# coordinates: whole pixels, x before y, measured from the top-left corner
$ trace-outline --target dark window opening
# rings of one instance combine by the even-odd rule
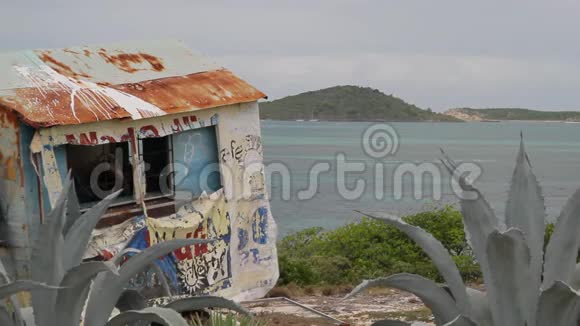
[[[116,202],[132,201],[134,192],[133,185],[133,176],[132,167],[130,163],[129,146],[126,142],[90,146],[82,145],[67,145],[66,150],[68,167],[71,171],[80,204],[87,204],[96,202],[101,200],[108,195],[118,190],[123,189]]]
[[[145,164],[146,197],[150,198],[153,197],[164,196],[173,194],[172,169],[173,160],[172,155],[171,137],[150,138],[142,139],[142,158]]]

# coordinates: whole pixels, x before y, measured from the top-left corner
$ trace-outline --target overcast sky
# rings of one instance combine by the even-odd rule
[[[575,1],[530,0],[510,1],[427,0],[373,1],[313,0],[271,1],[199,1],[143,0],[45,1],[0,0],[0,50],[55,47],[123,41],[172,38],[182,40],[192,48],[211,56],[264,91],[273,99],[305,91],[346,84],[369,86],[400,97],[421,107],[440,111],[452,107],[524,107],[551,110],[580,110],[580,4]]]

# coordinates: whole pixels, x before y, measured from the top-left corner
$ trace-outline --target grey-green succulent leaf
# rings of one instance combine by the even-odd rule
[[[0,306],[0,325],[5,326],[17,326],[16,322],[15,321],[12,317],[10,313],[1,305]]]
[[[577,291],[580,290],[580,263],[578,263],[577,265],[576,263],[574,274],[571,282],[570,285],[573,289]]]
[[[92,280],[100,273],[105,272],[109,272],[116,273],[116,267],[110,263],[104,262],[85,262],[69,270],[65,275],[61,284],[62,289],[58,291],[57,299],[54,309],[54,325],[65,326],[78,326],[82,317],[82,312],[86,302]]]
[[[15,294],[5,300],[13,307],[14,313],[14,318],[13,318],[15,326],[25,326],[24,319],[20,308],[20,304]],[[9,284],[11,281],[3,264],[0,259],[0,285]],[[0,302],[0,307],[2,307],[4,303]]]
[[[544,268],[544,277],[542,285],[542,289],[548,289],[557,281],[563,281],[564,283],[571,284],[574,277],[576,266],[576,261],[580,244],[580,217],[580,189],[578,189],[566,203],[556,223],[553,233],[546,249]]]
[[[110,195],[92,207],[73,223],[70,227],[64,238],[65,247],[64,245],[63,265],[65,270],[77,265],[81,262],[84,254],[85,254],[87,246],[91,238],[92,232],[103,215],[109,207],[113,200],[119,195],[122,190],[120,190]],[[76,198],[76,194],[72,196]]]
[[[64,183],[63,190],[56,202],[54,207],[46,217],[46,224],[42,225],[38,232],[38,237],[33,246],[31,258],[31,274],[34,281],[51,285],[59,285],[64,275],[63,261],[64,243],[64,238],[62,232],[66,217],[67,203],[68,194],[71,186],[70,175]],[[51,326],[50,322],[56,298],[56,291],[47,289],[36,289],[31,292],[32,296],[32,303],[34,307],[34,315],[36,322],[36,326]]]
[[[404,233],[420,246],[425,253],[429,256],[446,282],[461,312],[466,315],[470,315],[470,309],[466,291],[466,287],[456,266],[449,253],[441,243],[430,234],[419,227],[408,224],[400,219],[384,215],[375,215],[359,212],[364,215],[372,218],[380,220],[395,227]]]
[[[375,326],[413,326],[411,325],[413,324],[398,320],[379,320],[374,322],[370,325]]]
[[[472,288],[467,288],[467,292],[469,297],[471,309],[472,309],[472,318],[481,326],[494,326],[493,320],[488,299],[486,293]]]
[[[523,138],[521,138],[520,147],[516,161],[505,211],[507,227],[513,227],[522,230],[525,236],[526,243],[529,249],[531,258],[530,264],[531,276],[530,282],[526,287],[536,289],[536,293],[530,298],[536,298],[529,303],[531,307],[536,307],[540,289],[543,260],[543,250],[545,227],[545,205],[540,186],[535,175],[533,174],[524,145]],[[532,316],[535,312],[532,309]],[[528,326],[532,326],[531,322]]]
[[[144,250],[132,257],[119,268],[119,275],[109,272],[101,273],[95,278],[93,286],[89,295],[86,311],[85,326],[103,326],[108,319],[122,293],[127,282],[135,275],[150,264],[156,259],[182,247],[211,242],[211,240],[191,239],[177,239],[164,242],[158,243]]]
[[[170,285],[164,272],[158,264],[154,263],[153,262],[150,266],[156,271],[157,275],[157,277],[162,286],[164,293],[165,296],[170,298],[173,296],[172,294]]]
[[[478,326],[480,325],[468,317],[459,315],[451,321],[443,325],[444,326]]]
[[[495,231],[490,234],[487,245],[487,251],[489,267],[492,272],[483,275],[489,300],[492,304],[491,310],[495,326],[535,325],[535,316],[538,292],[536,288],[530,287],[533,283],[530,267],[530,254],[522,230],[511,228],[504,232]]]
[[[580,294],[563,282],[557,280],[550,288],[542,292],[539,301],[537,315],[537,325],[541,326],[548,325],[577,325],[580,316],[579,313],[578,308],[580,304]]]
[[[66,219],[63,228],[63,236],[67,237],[66,235],[74,223],[78,220],[81,215],[81,210],[79,202],[77,196],[74,181],[73,181],[67,195],[68,197],[68,203],[67,208]],[[73,173],[69,170],[69,176]]]
[[[432,281],[418,275],[403,273],[389,276],[385,278],[380,278],[372,280],[365,280],[348,294],[345,298],[349,298],[368,288],[375,287],[388,287],[395,288],[415,294],[430,309],[434,315],[436,324],[441,325],[451,321],[461,313],[456,303],[449,293]]]
[[[59,288],[57,287],[51,286],[41,283],[33,281],[27,280],[19,280],[0,286],[0,300],[18,293],[19,292],[36,290],[37,289],[43,289],[54,290]]]
[[[187,321],[177,312],[171,309],[156,307],[152,307],[137,311],[135,310],[124,312],[116,316],[106,323],[105,326],[122,326],[131,325],[137,322],[155,323],[164,326],[188,326]]]
[[[41,289],[45,290],[54,291],[58,287],[49,286],[45,284],[32,281],[28,280],[21,280],[8,283],[0,286],[0,300],[14,295],[19,292],[37,290]],[[3,325],[25,326],[24,319],[21,313],[20,308],[17,304],[13,304],[14,312],[13,317],[6,309],[5,311],[4,306],[0,305],[0,325],[5,326]],[[12,303],[17,303],[17,300],[13,300]],[[5,322],[7,318],[11,322]]]
[[[488,236],[494,231],[503,228],[491,207],[479,190],[465,180],[464,176],[458,175],[457,165],[443,152],[445,158],[442,162],[452,175],[459,180],[459,184],[464,192],[461,195],[461,209],[464,220],[464,225],[467,236],[475,256],[481,267],[483,273],[489,273],[489,269],[487,265],[486,244]]]
[[[178,312],[196,311],[208,308],[215,308],[228,309],[243,314],[250,316],[251,312],[246,309],[239,304],[231,300],[222,297],[214,296],[199,296],[195,297],[190,297],[177,300],[170,303],[165,306]]]
[[[141,310],[146,308],[147,304],[145,298],[141,295],[139,291],[131,289],[126,289],[128,290],[124,290],[122,294],[118,300],[115,307],[121,312],[132,310]]]

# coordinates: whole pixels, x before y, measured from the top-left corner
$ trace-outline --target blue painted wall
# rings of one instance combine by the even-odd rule
[[[219,174],[218,157],[218,147],[215,127],[211,126],[179,133],[173,135],[173,147],[175,178],[175,188],[176,192],[182,191],[191,193],[194,198],[199,196],[204,191],[210,193],[221,188],[221,179]]]

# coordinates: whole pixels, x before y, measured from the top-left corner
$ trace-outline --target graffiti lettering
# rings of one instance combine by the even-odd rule
[[[69,144],[92,145],[120,142],[128,141],[128,136],[133,128],[127,128],[127,132],[120,135],[108,134],[101,131],[80,132],[79,134],[65,134],[65,141]],[[191,116],[185,116],[178,119],[173,119],[171,126],[171,133],[173,133],[196,128],[194,123],[198,123],[200,128],[202,125],[194,114]],[[139,132],[138,133],[140,138],[158,137],[167,135],[167,132],[162,132],[162,125],[146,125],[139,128]]]

